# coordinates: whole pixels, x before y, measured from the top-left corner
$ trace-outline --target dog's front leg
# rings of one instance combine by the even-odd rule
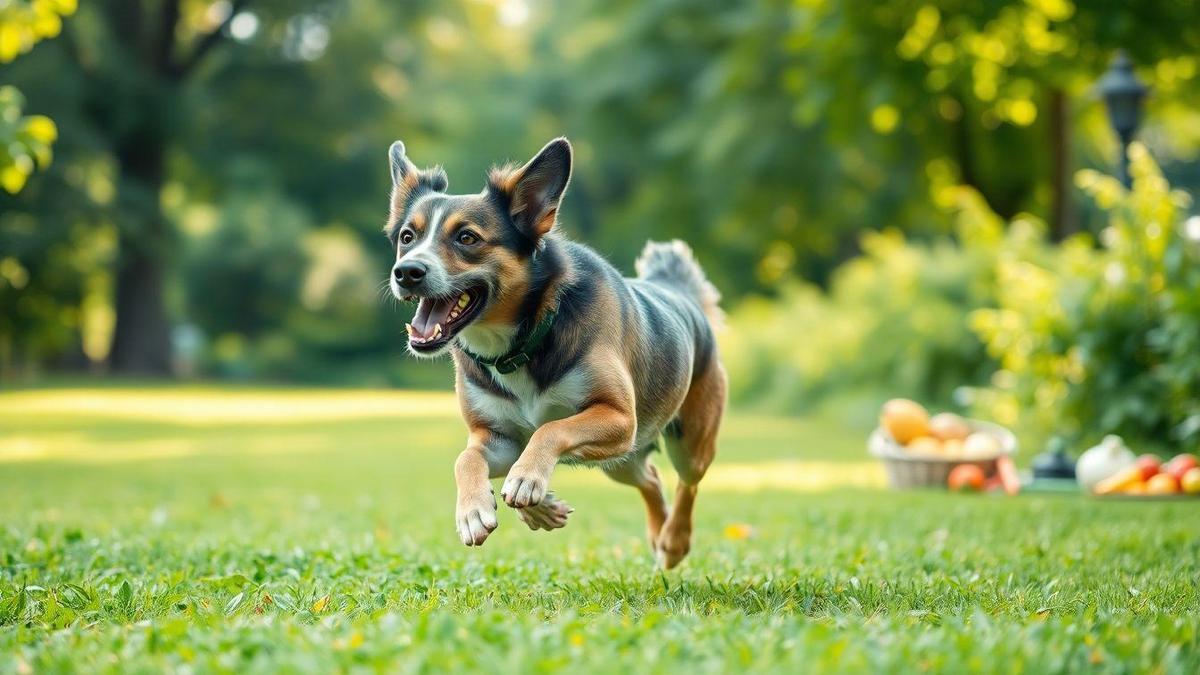
[[[471,428],[467,448],[459,455],[455,465],[455,475],[457,494],[455,521],[460,538],[466,546],[480,546],[497,526],[496,501],[488,478],[504,476],[512,466],[520,449],[515,443],[483,427]]]
[[[566,454],[583,461],[601,461],[622,456],[632,448],[636,425],[634,415],[620,403],[603,402],[593,404],[573,416],[545,424],[536,431],[508,474],[500,492],[507,505],[516,508],[523,508],[540,504],[547,497],[551,474],[559,459]],[[624,401],[632,401],[631,395]]]

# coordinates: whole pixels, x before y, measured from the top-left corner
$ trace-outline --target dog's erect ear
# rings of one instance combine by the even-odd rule
[[[403,142],[397,140],[389,148],[389,159],[393,188],[393,206],[401,210],[405,209],[415,195],[424,190],[443,192],[448,189],[448,180],[444,171],[439,166],[421,171],[407,158]]]
[[[419,173],[417,168],[406,156],[406,149],[402,141],[397,140],[389,147],[389,158],[393,187],[397,186],[403,182],[411,181],[415,187],[416,177]]]
[[[547,144],[538,154],[522,167],[504,178],[499,186],[510,198],[510,212],[517,225],[536,240],[554,228],[559,205],[569,182],[572,166],[572,148],[566,138],[560,137]]]

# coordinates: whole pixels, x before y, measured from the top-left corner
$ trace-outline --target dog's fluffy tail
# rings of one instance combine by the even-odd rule
[[[724,315],[719,306],[720,292],[709,282],[688,245],[680,240],[673,240],[669,242],[648,242],[635,263],[638,278],[668,285],[682,291],[697,302],[712,325],[719,328],[723,324]]]

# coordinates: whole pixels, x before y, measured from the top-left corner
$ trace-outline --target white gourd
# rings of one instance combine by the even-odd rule
[[[1125,468],[1133,464],[1136,458],[1133,452],[1125,446],[1124,442],[1119,436],[1109,435],[1104,438],[1101,443],[1084,452],[1077,461],[1076,470],[1077,481],[1083,490],[1091,492],[1097,483]]]

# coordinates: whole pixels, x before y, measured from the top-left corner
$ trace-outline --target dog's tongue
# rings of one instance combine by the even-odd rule
[[[411,325],[419,336],[425,338],[432,338],[437,324],[441,324],[444,331],[450,313],[456,302],[456,298],[438,299],[423,298],[420,301]]]

